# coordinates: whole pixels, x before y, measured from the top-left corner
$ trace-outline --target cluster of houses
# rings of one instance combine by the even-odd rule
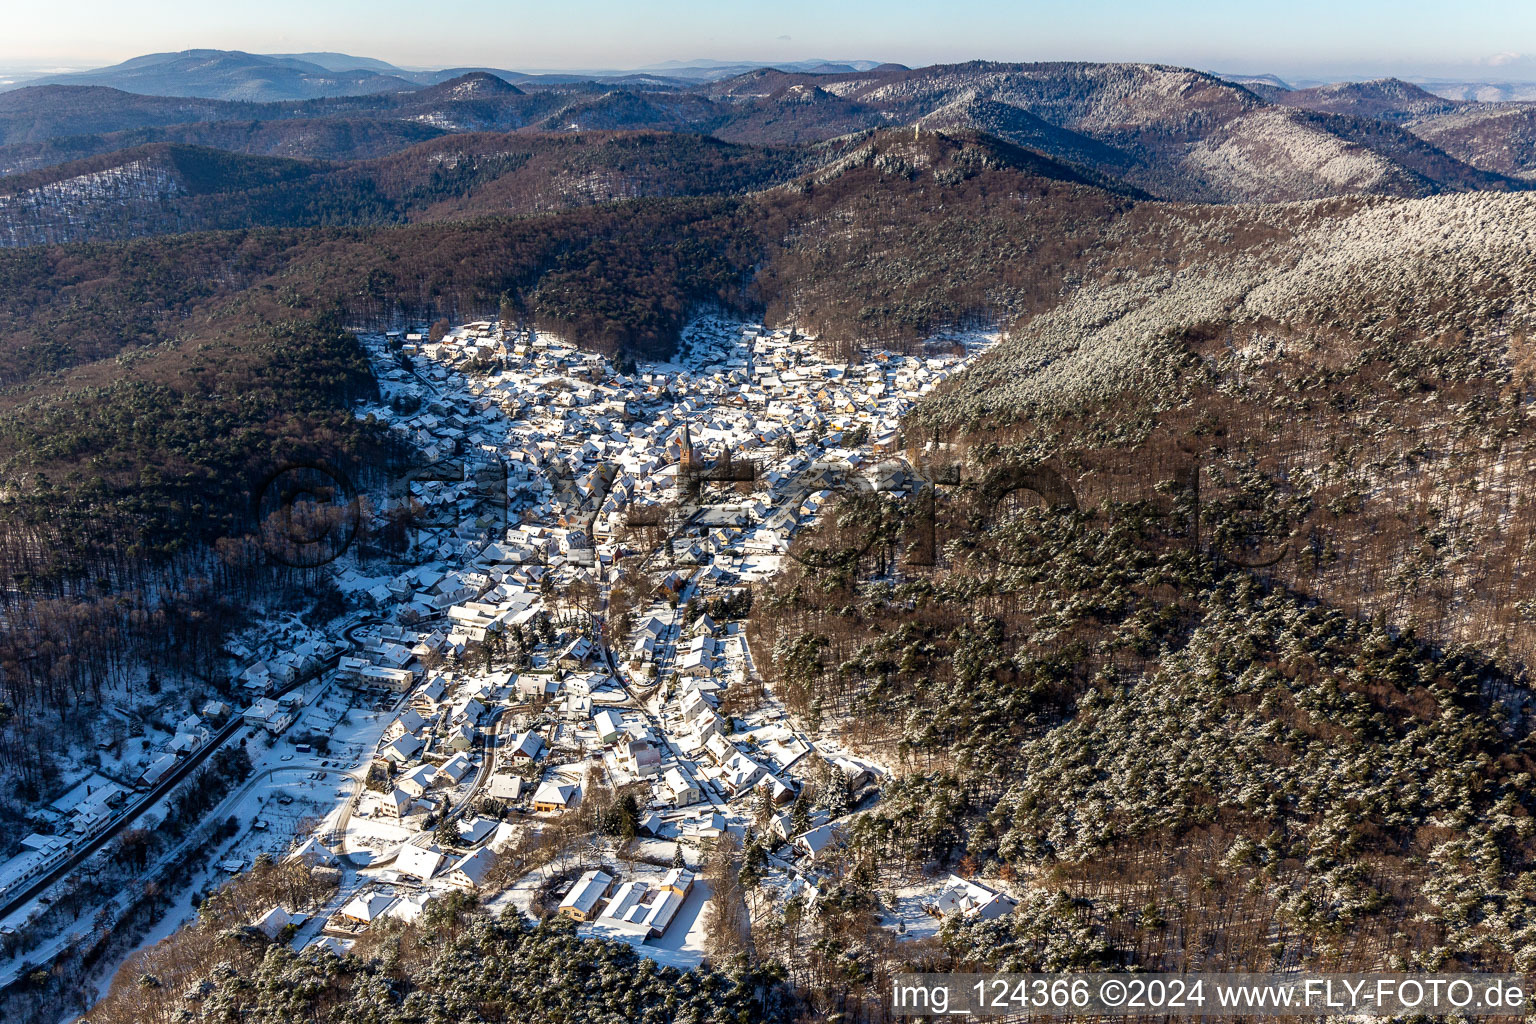
[[[690,476],[760,485],[737,507],[718,509],[672,545],[678,561],[740,574],[743,557],[783,553],[794,533],[814,514],[826,488],[855,472],[890,490],[906,485],[897,454],[900,414],[962,363],[958,355],[923,358],[875,353],[864,363],[845,365],[822,359],[794,332],[741,328],[706,319],[684,333],[689,366],[619,375],[602,358],[536,332],[510,337],[490,322],[469,323],[432,342],[406,340],[404,348],[419,370],[387,369],[385,386],[426,401],[412,413],[391,415],[392,424],[436,456],[470,461],[491,457],[500,462],[509,511],[544,536],[487,536],[484,515],[461,516],[438,550],[461,554],[481,541],[492,546],[486,557],[558,571],[574,564],[598,578],[611,571],[617,541],[626,526],[673,502]],[[413,501],[463,504],[479,486],[466,471],[459,480],[411,486]],[[385,362],[396,339],[373,337],[375,351]],[[406,596],[392,587],[391,600]]]
[[[798,792],[796,765],[812,745],[784,724],[749,728],[721,709],[727,691],[753,677],[752,654],[738,625],[703,613],[679,622],[681,607],[727,597],[774,572],[791,540],[851,475],[898,496],[910,483],[896,433],[901,413],[961,364],[959,355],[925,358],[879,354],[853,365],[825,360],[793,333],[705,321],[689,328],[682,365],[619,375],[601,358],[535,332],[511,334],[488,322],[463,325],[432,341],[419,335],[364,336],[381,366],[382,403],[359,412],[382,417],[434,463],[396,488],[394,499],[412,510],[411,565],[384,579],[342,569],[338,585],[377,609],[378,618],[338,660],[339,676],[356,687],[401,694],[404,706],[380,740],[376,764],[388,781],[372,805],[380,816],[418,831],[398,847],[383,887],[360,893],[334,916],[333,938],[390,913],[411,914],[414,885],[478,886],[495,861],[495,846],[533,819],[461,819],[466,854],[444,853],[421,828],[428,816],[470,797],[541,815],[577,807],[594,760],[615,786],[647,786],[640,832],[707,842],[769,803],[774,831],[808,866],[837,846],[841,831],[832,821],[792,835],[788,807]],[[693,885],[692,873],[677,868],[658,884],[588,871],[566,894],[559,913],[641,939],[663,934]],[[570,628],[570,617],[595,614],[627,572],[644,572],[638,589],[653,600],[621,638]],[[520,647],[517,670],[495,670],[478,655],[515,634]],[[264,697],[252,704],[247,720],[278,732],[285,726],[283,702]],[[283,660],[268,657],[266,679],[289,670]]]
[[[476,778],[480,765],[472,753],[483,743],[482,727],[490,707],[506,701],[510,694],[506,672],[497,677],[478,677],[453,684],[439,674],[412,691],[408,702],[384,730],[370,773],[387,781],[377,804],[383,817],[402,823],[410,815],[441,812]]]

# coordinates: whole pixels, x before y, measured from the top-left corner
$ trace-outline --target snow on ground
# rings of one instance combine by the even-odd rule
[[[635,375],[615,376],[602,360],[549,337],[499,338],[490,324],[456,328],[438,344],[412,340],[413,366],[402,368],[383,336],[361,339],[378,363],[385,402],[357,410],[383,418],[434,458],[477,446],[519,468],[507,484],[504,537],[441,537],[422,566],[391,576],[349,554],[335,565],[338,587],[376,612],[341,624],[354,656],[381,666],[388,647],[453,655],[450,668],[419,671],[404,692],[377,696],[341,687],[331,675],[304,688],[304,703],[286,734],[243,733],[256,773],[210,820],[236,819],[238,829],[209,860],[235,869],[263,853],[283,856],[304,831],[327,837],[342,858],[343,886],[323,915],[305,925],[295,944],[312,941],[341,902],[369,886],[420,895],[448,891],[447,868],[420,885],[403,877],[394,862],[403,843],[431,844],[425,827],[445,801],[460,814],[479,796],[480,767],[512,729],[536,729],[550,749],[530,778],[584,787],[593,773],[613,786],[638,780],[621,755],[630,737],[651,739],[662,766],[637,776],[652,787],[641,812],[658,812],[660,838],[642,838],[626,858],[606,844],[566,852],[488,901],[527,912],[545,882],[595,858],[615,866],[618,881],[661,878],[680,842],[693,868],[722,826],[740,837],[756,799],[738,753],[797,790],[809,756],[842,757],[887,778],[889,769],[797,731],[771,691],[755,710],[716,722],[729,752],[706,753],[683,702],[704,699],[711,720],[727,687],[760,679],[738,622],[722,622],[706,674],[682,665],[696,634],[681,612],[690,601],[721,601],[782,568],[784,547],[831,493],[820,480],[829,472],[880,472],[893,461],[896,425],[903,410],[974,355],[997,340],[987,333],[952,335],[923,358],[874,353],[864,362],[837,366],[788,333],[707,317],[689,324],[675,361],[642,364]],[[606,609],[613,580],[604,570],[623,554],[613,524],[580,505],[580,486],[602,464],[622,467],[629,509],[675,503],[679,426],[692,424],[695,446],[746,453],[763,474],[739,500],[696,509],[640,558],[639,570],[676,594],[636,617],[636,629],[653,615],[665,625],[649,664],[628,663],[633,637],[600,637],[613,647],[613,680],[605,656],[564,675],[554,701],[525,706],[513,672],[488,672],[459,659],[480,614],[514,616],[529,608],[565,622],[590,614],[568,598],[567,586],[579,579],[597,583],[597,609]],[[395,770],[445,762],[456,730],[469,729],[469,770],[458,783],[430,785],[398,819],[363,782],[375,757],[401,734],[392,725],[408,704],[423,717],[413,727],[422,749]],[[657,962],[690,968],[702,960],[707,886],[698,879],[680,910],[659,938],[622,937]],[[769,884],[814,895],[815,868],[781,847]],[[238,643],[254,657],[310,634],[302,622],[273,622],[271,635],[254,629]],[[464,519],[465,487],[430,481],[410,486],[423,502],[443,500]],[[498,345],[502,369],[466,378],[454,361]],[[605,706],[617,713],[624,736],[604,744],[590,716]],[[576,634],[563,627],[556,642],[529,653],[531,668],[548,667]],[[893,911],[913,934],[932,932],[927,915],[903,898]],[[659,780],[671,768],[700,791],[685,807]],[[505,819],[522,833],[549,817],[526,812],[527,795]],[[480,556],[495,547],[543,546],[536,558]],[[299,737],[328,739],[327,752],[298,750]],[[220,868],[210,866],[194,884],[200,889],[218,883]],[[419,400],[402,414],[387,402],[397,396]],[[160,922],[153,935],[164,934],[191,909]],[[146,749],[164,744],[152,721]],[[582,529],[588,542],[565,546]],[[472,697],[483,711],[462,711]]]

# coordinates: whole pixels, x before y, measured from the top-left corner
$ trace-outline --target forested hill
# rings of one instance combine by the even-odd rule
[[[1523,969],[1536,962],[1536,910],[1525,882],[1536,861],[1529,682],[1536,575],[1532,570],[1536,384],[1530,350],[1536,265],[1523,250],[1536,222],[1530,197],[1471,196],[1406,202],[1365,200],[1229,211],[1137,205],[1075,267],[1076,283],[1054,307],[1020,317],[995,350],[922,403],[907,424],[908,450],[938,485],[932,520],[921,502],[882,508],[851,498],[793,552],[799,563],[754,605],[755,648],[798,713],[901,768],[902,780],[855,829],[854,847],[886,866],[965,869],[1017,881],[1032,894],[1029,912],[947,937],[956,964],[1024,969],[1123,964],[1234,970],[1266,966]]]
[[[261,227],[370,226],[504,214],[529,214],[652,196],[733,195],[779,185],[831,158],[826,146],[797,152],[736,145],[695,135],[627,132],[572,135],[461,134],[370,161],[339,163],[234,154],[208,147],[156,143],[0,179],[0,247],[128,238],[204,230]]]
[[[1006,64],[974,62],[914,69],[893,66],[816,74],[762,70],[695,86],[656,82],[527,82],[520,88],[486,72],[473,72],[429,87],[287,102],[257,103],[137,95],[99,87],[46,85],[0,93],[0,173],[23,173],[155,143],[203,145],[245,155],[340,160],[373,160],[430,139],[481,132],[573,134],[641,130],[710,137],[747,146],[809,147],[860,132],[915,125],[986,132],[1119,185],[1173,201],[1270,202],[1355,194],[1406,196],[1525,187],[1518,171],[1530,162],[1530,145],[1522,136],[1500,153],[1489,130],[1461,117],[1473,107],[1423,100],[1378,82],[1334,91],[1257,93],[1196,70],[1147,64]],[[1519,105],[1494,103],[1479,112],[1501,115]]]

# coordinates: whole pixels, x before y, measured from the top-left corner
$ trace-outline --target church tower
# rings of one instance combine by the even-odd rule
[[[698,469],[698,456],[693,444],[688,420],[683,421],[680,443],[679,466],[679,478]]]

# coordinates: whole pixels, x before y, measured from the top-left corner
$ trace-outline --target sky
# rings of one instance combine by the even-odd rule
[[[1459,5],[1423,0],[1288,0],[1280,5],[1228,0],[934,0],[775,0],[769,4],[729,0],[431,0],[271,0],[241,5],[196,0],[70,0],[69,4],[15,3],[0,33],[0,66],[9,70],[98,67],[145,53],[196,48],[236,49],[267,53],[327,50],[378,58],[406,67],[488,66],[515,70],[636,68],[671,60],[706,58],[765,62],[812,58],[889,60],[913,66],[963,60],[1140,60],[1185,65],[1227,73],[1272,73],[1295,78],[1356,78],[1386,75],[1536,81],[1536,0],[1469,0]]]

